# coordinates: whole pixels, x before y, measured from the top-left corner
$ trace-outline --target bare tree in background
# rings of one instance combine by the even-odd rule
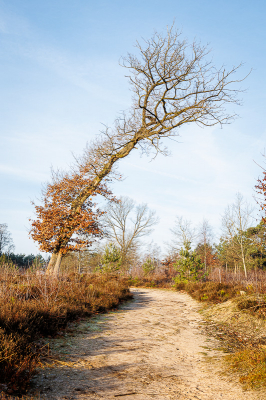
[[[0,224],[0,256],[5,250],[8,252],[12,251],[14,248],[13,241],[11,235],[11,234],[8,230],[8,225],[4,223],[2,224]]]
[[[196,237],[196,231],[194,227],[192,227],[192,225],[191,221],[185,219],[181,216],[177,216],[176,219],[174,228],[171,231],[174,237],[170,246],[171,246],[172,251],[177,252],[182,248],[185,248],[187,244],[192,244]]]
[[[223,216],[222,221],[223,239],[225,239],[229,244],[231,251],[234,255],[234,257],[238,257],[242,264],[244,269],[245,277],[247,277],[247,266],[246,264],[247,252],[250,244],[246,237],[245,232],[251,226],[253,209],[249,204],[245,202],[243,197],[239,192],[236,196],[236,201],[232,204],[227,207]]]
[[[212,228],[209,223],[208,220],[204,219],[203,220],[200,226],[199,225],[198,236],[199,244],[202,245],[204,253],[204,266],[206,272],[207,270],[207,253],[208,247],[211,247],[213,238],[213,233]]]
[[[224,68],[216,69],[208,59],[208,50],[196,42],[189,44],[181,38],[180,33],[173,28],[168,29],[166,35],[155,32],[151,39],[136,44],[138,56],[129,54],[122,59],[122,64],[128,71],[133,98],[132,107],[117,119],[112,129],[107,127],[97,139],[87,147],[83,155],[77,162],[77,172],[88,178],[88,185],[82,189],[71,204],[71,215],[79,212],[83,204],[95,191],[101,182],[114,171],[114,165],[120,160],[129,155],[132,150],[138,148],[147,153],[154,150],[155,154],[159,153],[168,154],[161,142],[163,138],[169,138],[178,136],[179,128],[188,123],[195,123],[200,126],[212,126],[217,124],[221,126],[234,120],[235,114],[226,111],[225,105],[233,103],[239,104],[238,95],[240,91],[234,84],[240,81],[233,78],[240,65],[228,70]],[[57,259],[61,258],[61,251],[58,247],[50,259],[49,271]],[[71,226],[60,242],[63,248],[73,235]]]
[[[161,265],[161,250],[160,246],[152,241],[151,242],[147,244],[146,249],[142,258],[142,269],[145,274],[150,273],[152,273],[156,271],[158,272]]]
[[[131,252],[136,250],[139,245],[139,239],[150,234],[154,225],[158,223],[158,219],[155,215],[155,212],[149,210],[147,204],[135,205],[135,202],[131,199],[127,197],[120,197],[118,202],[111,202],[106,209],[106,213],[103,219],[108,232],[108,236],[118,247],[120,251],[122,268],[126,269],[127,267]]]

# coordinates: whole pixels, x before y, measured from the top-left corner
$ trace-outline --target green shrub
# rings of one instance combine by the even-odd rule
[[[176,278],[176,283],[183,281],[185,282],[198,280],[202,273],[204,266],[201,262],[200,258],[195,251],[191,251],[191,246],[190,242],[186,242],[184,248],[181,249],[179,253],[180,257],[175,263],[174,266],[178,273],[178,275]]]
[[[153,273],[156,267],[155,264],[151,258],[147,258],[145,262],[143,263],[142,268],[143,271],[145,275],[148,275]]]

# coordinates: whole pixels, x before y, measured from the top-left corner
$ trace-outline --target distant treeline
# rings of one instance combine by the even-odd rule
[[[43,266],[47,263],[46,262],[43,257],[39,254],[37,256],[32,254],[28,255],[22,254],[17,254],[10,252],[12,253],[0,253],[0,265],[5,264],[13,265],[22,268],[28,268],[34,266]]]

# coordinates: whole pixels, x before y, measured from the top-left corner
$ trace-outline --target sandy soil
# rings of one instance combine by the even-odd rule
[[[78,325],[73,336],[68,335],[52,341],[53,351],[60,355],[61,363],[45,368],[36,376],[31,393],[39,393],[40,399],[113,399],[117,398],[135,400],[149,399],[210,400],[266,399],[266,395],[252,392],[244,392],[234,378],[221,377],[219,372],[224,354],[217,349],[220,344],[205,334],[202,328],[203,320],[198,311],[198,303],[186,294],[167,290],[133,288],[134,300],[123,305],[118,311],[98,316],[92,320],[84,321]]]

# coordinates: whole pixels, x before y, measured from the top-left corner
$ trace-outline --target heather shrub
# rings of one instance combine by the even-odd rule
[[[233,298],[237,295],[243,290],[243,286],[240,285],[226,284],[218,282],[212,282],[208,281],[206,282],[187,282],[183,289],[187,291],[191,296],[199,301],[203,301],[207,302],[218,303],[226,301],[229,299]]]
[[[16,269],[2,268],[0,272],[0,388],[10,393],[21,393],[27,390],[31,377],[34,373],[40,357],[40,337],[54,336],[66,327],[68,322],[81,317],[88,317],[97,312],[103,312],[116,306],[123,300],[131,298],[127,280],[118,276],[107,274],[82,275],[73,273],[56,278],[45,275],[39,271],[32,271],[20,272]]]

